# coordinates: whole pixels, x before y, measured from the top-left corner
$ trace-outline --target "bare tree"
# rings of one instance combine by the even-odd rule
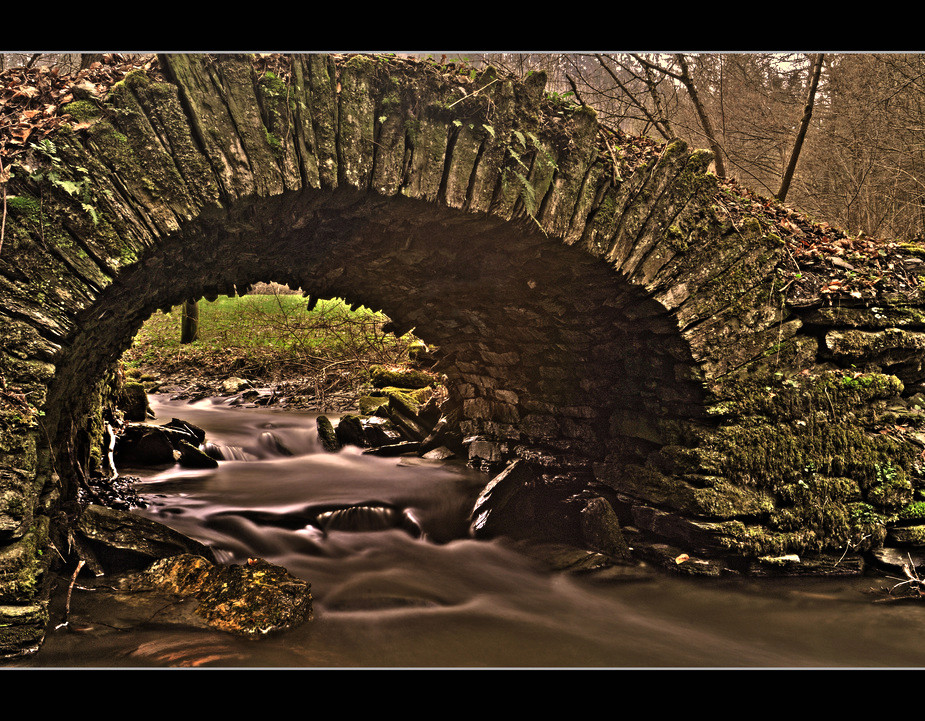
[[[787,168],[783,176],[781,186],[777,194],[777,199],[783,202],[786,198],[806,135],[812,115],[813,107],[821,73],[824,55],[820,53],[816,57],[814,64],[802,120],[791,154]]]

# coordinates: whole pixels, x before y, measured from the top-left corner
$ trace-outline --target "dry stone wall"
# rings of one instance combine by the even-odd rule
[[[437,346],[472,464],[515,480],[523,498],[496,527],[528,535],[602,537],[588,518],[619,520],[638,549],[663,559],[685,554],[708,572],[778,568],[794,557],[852,556],[914,533],[911,515],[919,484],[916,434],[883,433],[885,418],[917,421],[923,324],[920,298],[884,299],[854,309],[788,300],[776,271],[788,248],[757,220],[734,223],[715,212],[716,178],[708,172],[711,156],[677,141],[650,152],[614,147],[590,110],[545,98],[542,73],[518,82],[489,69],[476,75],[389,57],[292,56],[289,76],[259,75],[247,56],[172,55],[161,58],[164,79],[134,72],[104,97],[78,100],[70,111],[81,121],[24,160],[9,187],[9,210],[0,264],[0,370],[4,384],[0,454],[0,650],[13,653],[39,644],[47,619],[47,579],[54,548],[64,552],[80,473],[98,426],[107,370],[151,312],[190,298],[214,298],[269,279],[303,289],[314,297],[342,296],[389,314],[400,333],[410,329]]]

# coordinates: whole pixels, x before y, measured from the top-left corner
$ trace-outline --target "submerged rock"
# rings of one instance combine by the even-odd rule
[[[261,434],[258,441],[261,447],[265,448],[274,454],[285,456],[294,456],[295,453],[278,434],[271,431],[266,431]]]
[[[399,528],[406,531],[417,538],[422,532],[420,527],[410,514],[397,507],[380,504],[359,504],[325,511],[318,514],[315,519],[315,524],[325,532],[334,531],[366,532]]]
[[[217,461],[199,448],[182,440],[179,445],[180,456],[179,461],[180,465],[187,468],[214,468],[218,466]]]
[[[257,638],[296,627],[313,617],[310,583],[293,576],[284,568],[260,559],[249,559],[246,565],[218,565],[199,555],[183,554],[156,561],[141,573],[128,576],[119,583],[123,591],[153,591],[194,598],[199,602],[193,613],[206,621],[209,626],[238,636]]]

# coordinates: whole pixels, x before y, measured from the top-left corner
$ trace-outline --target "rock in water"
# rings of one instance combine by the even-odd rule
[[[175,449],[170,439],[168,429],[144,424],[127,424],[121,435],[117,437],[114,452],[115,463],[118,468],[127,467],[143,467],[155,465],[173,464],[176,460]]]
[[[121,584],[121,590],[141,591],[150,590],[194,598],[200,602],[194,614],[205,619],[209,626],[240,636],[257,639],[270,633],[291,629],[312,618],[312,600],[309,583],[293,576],[284,568],[260,559],[249,559],[246,565],[219,566],[200,556],[185,554],[156,561],[143,572],[126,577]]]
[[[199,448],[182,440],[179,445],[180,456],[179,462],[181,466],[189,468],[216,468],[218,465],[217,461]]]
[[[623,560],[629,560],[633,556],[623,536],[617,516],[609,502],[602,498],[596,497],[588,500],[580,513],[582,538],[590,549],[616,559]]]
[[[341,448],[341,442],[338,440],[335,429],[331,421],[325,416],[318,416],[316,421],[318,432],[318,436],[322,446],[326,451],[333,452],[338,452]]]
[[[423,531],[410,514],[395,507],[378,504],[358,504],[358,505],[324,511],[316,517],[315,522],[325,533],[336,530],[360,532],[384,530],[394,528],[399,528],[406,531],[415,537],[420,537]]]
[[[488,538],[499,535],[509,535],[513,537],[522,537],[527,528],[523,522],[530,516],[523,508],[529,508],[529,502],[525,503],[526,489],[532,485],[535,480],[534,474],[521,458],[512,462],[501,472],[495,476],[481,492],[470,515],[470,534],[477,538]]]
[[[193,553],[208,558],[213,558],[211,549],[206,546],[155,521],[124,511],[91,504],[86,507],[80,516],[74,530],[73,541],[81,546],[88,562],[100,572],[118,572],[131,569],[143,568],[154,560],[175,555]]]
[[[337,440],[343,445],[352,445],[362,447],[366,447],[368,444],[364,427],[359,416],[352,414],[347,414],[341,418],[335,430]]]

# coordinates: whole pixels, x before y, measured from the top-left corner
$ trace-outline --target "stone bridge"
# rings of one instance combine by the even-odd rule
[[[916,428],[925,314],[913,278],[909,293],[826,294],[792,271],[792,252],[778,230],[756,217],[724,214],[726,192],[708,170],[712,157],[679,141],[660,146],[631,142],[599,125],[593,112],[546,94],[542,73],[517,82],[490,69],[477,73],[383,56],[293,56],[288,77],[257,73],[249,57],[174,55],[160,58],[161,72],[134,71],[102,98],[89,95],[66,108],[75,121],[32,152],[9,181],[0,267],[0,430],[0,647],[7,653],[37,645],[48,621],[47,590],[50,564],[66,551],[79,477],[100,437],[100,402],[115,363],[151,312],[194,298],[232,294],[258,281],[278,281],[320,298],[338,296],[385,312],[397,326],[437,346],[472,464],[494,473],[519,458],[518,482],[496,527],[595,544],[583,518],[600,498],[610,506],[641,555],[700,573],[858,570],[861,554],[916,540],[920,451]]]

